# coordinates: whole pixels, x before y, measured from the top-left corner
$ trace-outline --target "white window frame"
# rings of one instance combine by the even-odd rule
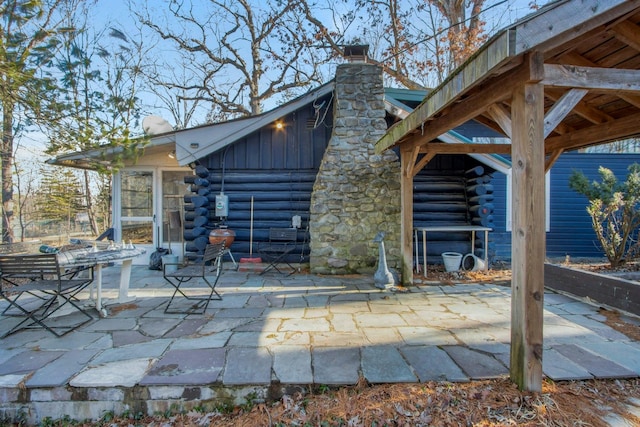
[[[506,231],[512,231],[512,169],[509,169],[506,178],[506,227]],[[545,231],[550,232],[550,177],[551,171],[548,171],[545,175]]]

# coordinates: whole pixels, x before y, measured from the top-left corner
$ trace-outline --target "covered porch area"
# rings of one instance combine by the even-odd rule
[[[393,126],[376,144],[377,153],[396,147],[401,155],[402,228],[401,235],[403,282],[412,283],[413,178],[435,155],[481,153],[510,154],[512,165],[512,298],[510,376],[521,389],[540,391],[543,377],[543,352],[547,352],[543,339],[543,326],[545,239],[545,173],[563,152],[640,135],[640,30],[640,1],[588,1],[569,0],[553,2],[495,35],[438,87],[432,91],[418,107],[402,121]],[[446,132],[469,120],[475,120],[504,135],[511,143],[446,143],[442,137]]]

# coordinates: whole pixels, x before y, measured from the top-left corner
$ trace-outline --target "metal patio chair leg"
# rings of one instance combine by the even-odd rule
[[[3,283],[0,287],[0,296],[8,301],[9,306],[5,312],[12,307],[17,309],[18,313],[10,315],[25,318],[2,336],[3,338],[19,330],[38,326],[47,330],[59,338],[94,319],[78,302],[77,295],[93,281],[93,274],[81,279],[61,273],[56,254],[39,254],[37,255],[18,255],[0,256],[0,279]],[[68,304],[87,319],[68,325],[56,325],[52,319],[54,314]],[[36,296],[36,300],[21,298],[27,295],[31,297]]]
[[[206,310],[211,300],[221,300],[222,296],[215,289],[222,271],[222,257],[224,253],[224,242],[207,245],[200,264],[187,264],[183,265],[175,264],[165,264],[163,267],[163,276],[174,288],[172,295],[163,312],[170,314],[203,314]],[[187,294],[185,288],[184,284],[190,282],[194,283],[201,279],[209,288],[208,293],[203,296],[192,296]],[[185,309],[181,309],[172,307],[177,300],[184,299],[188,301],[193,301],[196,303]],[[208,276],[211,271],[215,271],[214,280],[209,280]],[[167,266],[179,266],[175,271],[168,271]],[[210,261],[211,265],[207,265]]]

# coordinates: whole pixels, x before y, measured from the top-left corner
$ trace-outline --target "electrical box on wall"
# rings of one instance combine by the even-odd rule
[[[215,216],[221,217],[225,217],[225,219],[228,215],[228,196],[227,196],[223,194],[219,194],[215,196]]]

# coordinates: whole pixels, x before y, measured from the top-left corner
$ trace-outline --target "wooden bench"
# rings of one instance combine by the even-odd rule
[[[56,254],[30,254],[28,255],[0,255],[0,297],[5,298],[10,305],[1,313],[6,316],[22,317],[23,319],[0,337],[3,338],[22,329],[37,327],[42,327],[59,337],[91,321],[93,317],[82,307],[77,302],[76,295],[93,281],[93,270],[89,268],[90,273],[79,277],[77,269],[70,272],[62,271]],[[55,316],[64,307],[69,308],[70,306],[76,309],[82,316],[81,320],[70,323]]]

